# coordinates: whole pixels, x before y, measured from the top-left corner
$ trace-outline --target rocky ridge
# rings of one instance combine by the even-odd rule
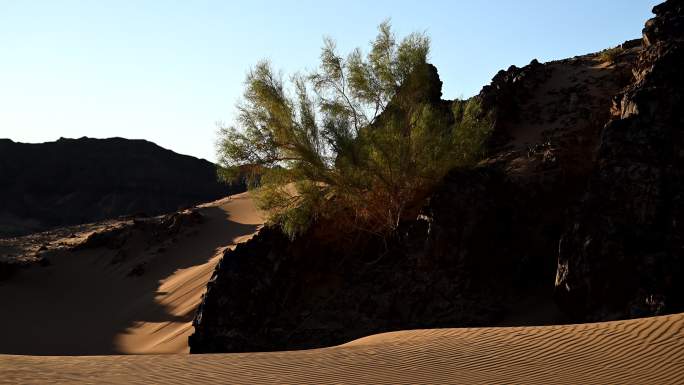
[[[62,139],[54,142],[34,144],[16,143],[7,139],[0,140],[0,237],[18,236],[47,230],[53,228],[99,221],[124,215],[137,214],[157,215],[188,207],[201,202],[212,201],[230,194],[244,191],[244,186],[228,186],[217,182],[215,165],[205,160],[175,153],[143,140],[131,140],[119,138],[101,139],[84,138],[76,139]]]
[[[633,70],[635,82],[614,98],[611,119],[602,132],[600,146],[586,194],[561,238],[555,297],[565,309],[581,319],[600,320],[650,315],[678,311],[684,308],[684,254],[684,231],[681,224],[684,219],[684,137],[682,133],[684,117],[681,107],[684,101],[684,5],[681,1],[669,1],[653,8],[656,17],[647,22],[643,32],[644,47]]]
[[[656,17],[645,25],[643,44],[632,40],[621,44],[613,61],[606,62],[599,53],[546,63],[532,61],[528,66],[501,71],[478,96],[485,109],[495,112],[495,121],[489,147],[490,156],[474,169],[452,171],[426,203],[417,220],[406,221],[397,235],[386,244],[359,234],[341,240],[330,236],[323,222],[292,242],[270,227],[225,256],[216,269],[194,323],[196,332],[189,341],[193,353],[301,349],[337,344],[368,334],[401,329],[466,326],[538,324],[613,319],[681,311],[681,268],[680,193],[680,159],[682,117],[675,106],[681,105],[682,63],[679,34],[683,12],[681,2],[671,0],[654,9]]]

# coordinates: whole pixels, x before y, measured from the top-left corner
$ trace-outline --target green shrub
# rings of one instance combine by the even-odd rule
[[[365,57],[358,48],[344,58],[337,53],[334,41],[325,39],[319,70],[307,75],[296,74],[287,82],[274,72],[267,61],[260,62],[247,76],[243,101],[239,105],[236,126],[221,129],[219,137],[219,164],[226,171],[245,165],[259,165],[262,177],[254,191],[258,207],[269,212],[271,222],[279,225],[292,237],[305,231],[314,220],[327,219],[341,230],[359,230],[382,236],[394,231],[402,219],[415,214],[417,205],[452,167],[471,165],[482,157],[490,126],[476,99],[455,102],[451,107],[440,100],[441,83],[433,66],[428,64],[429,38],[416,32],[397,42],[387,21],[379,26],[379,33]],[[229,177],[231,173],[223,170],[222,175]]]
[[[605,49],[599,53],[598,57],[601,62],[606,62],[610,64],[614,64],[622,53],[624,52],[624,49],[618,46],[613,48]]]

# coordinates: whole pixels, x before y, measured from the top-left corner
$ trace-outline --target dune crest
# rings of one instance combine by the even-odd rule
[[[188,353],[187,337],[193,330],[191,322],[207,283],[224,250],[251,237],[263,222],[247,193],[243,193],[199,206],[195,210],[157,218],[94,224],[95,232],[73,233],[67,237],[61,234],[34,235],[47,250],[40,251],[47,262],[16,273],[0,284],[0,308],[7,309],[8,316],[0,317],[0,353],[49,355],[60,354],[76,355],[111,354]]]
[[[536,327],[444,329],[404,331],[375,335],[332,348],[284,352],[198,355],[169,355],[68,357],[0,356],[0,382],[29,384],[34,383],[155,383],[176,384],[199,383],[275,383],[320,384],[368,383],[379,384],[414,383],[517,383],[536,384],[641,383],[682,383],[684,379],[684,313],[666,316],[600,323]]]

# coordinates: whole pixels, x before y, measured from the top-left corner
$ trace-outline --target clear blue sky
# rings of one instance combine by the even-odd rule
[[[286,73],[316,67],[323,35],[334,37],[343,53],[357,46],[366,48],[380,22],[389,17],[399,37],[413,31],[426,31],[432,38],[431,60],[437,67],[444,82],[444,98],[468,97],[478,92],[499,69],[526,64],[533,58],[546,61],[597,51],[640,36],[641,30],[657,0],[535,0],[405,1],[401,0],[279,1],[126,1],[0,0],[0,137],[26,142],[52,141],[60,137],[120,137],[148,139],[177,152],[213,160],[217,121],[231,122],[247,70],[260,59],[267,58]]]

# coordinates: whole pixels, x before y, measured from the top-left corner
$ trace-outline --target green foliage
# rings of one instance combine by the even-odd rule
[[[413,213],[419,202],[451,168],[471,164],[481,158],[490,125],[475,100],[454,102],[452,106],[440,100],[441,83],[433,66],[427,64],[430,38],[416,32],[397,42],[388,22],[383,22],[367,56],[357,49],[345,57],[338,54],[333,40],[325,38],[319,69],[307,76],[296,74],[286,82],[274,72],[267,61],[259,62],[247,75],[243,100],[239,105],[236,127],[220,129],[218,146],[219,162],[223,170],[235,170],[238,166],[255,165],[261,167],[262,176],[255,194],[258,207],[269,212],[271,222],[278,224],[292,237],[306,230],[318,218],[334,220],[340,229],[360,230],[383,236],[396,229],[402,219]],[[230,171],[223,171],[221,175],[230,178]]]
[[[490,137],[492,126],[490,117],[485,115],[480,103],[475,97],[465,101],[457,100],[453,102],[452,109],[456,123],[453,129],[453,152],[454,162],[461,165],[471,165],[483,158],[486,154],[486,141]]]
[[[604,50],[599,53],[598,57],[601,62],[606,62],[612,64],[616,63],[618,57],[624,52],[623,48],[618,46],[618,47],[609,48]]]
[[[231,184],[238,183],[240,180],[240,173],[238,168],[234,167],[227,168],[220,165],[217,168],[217,177],[219,181],[224,183]]]

